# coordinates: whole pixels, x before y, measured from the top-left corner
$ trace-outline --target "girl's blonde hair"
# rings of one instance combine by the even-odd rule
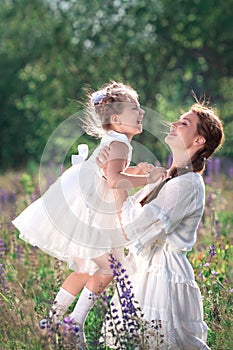
[[[123,111],[124,103],[132,103],[138,100],[138,95],[136,91],[131,87],[120,82],[110,81],[110,83],[105,84],[97,91],[88,94],[89,100],[86,106],[86,110],[85,117],[82,122],[83,123],[83,127],[87,134],[94,136],[98,138],[100,137],[110,129],[110,119],[111,115],[115,114],[119,114]]]

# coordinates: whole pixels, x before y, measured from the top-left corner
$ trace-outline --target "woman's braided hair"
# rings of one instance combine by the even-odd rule
[[[132,103],[138,100],[138,95],[136,91],[128,85],[124,84],[120,82],[110,81],[111,82],[102,86],[99,90],[89,94],[89,101],[86,106],[86,115],[83,121],[83,127],[87,134],[97,137],[101,137],[104,133],[110,129],[110,117],[114,114],[119,114],[123,111],[124,107],[124,102]]]
[[[190,161],[190,164],[184,168],[172,167],[169,171],[169,177],[165,180],[142,200],[141,203],[143,205],[150,202],[152,200],[157,197],[158,193],[165,184],[168,181],[172,178],[179,176],[191,171],[194,172],[198,172],[202,173],[204,171],[206,162],[211,155],[221,146],[224,141],[224,133],[223,126],[221,121],[212,108],[205,105],[205,101],[199,103],[196,99],[196,103],[191,106],[189,110],[197,115],[198,119],[197,127],[197,131],[198,135],[203,136],[206,141],[202,149],[198,150],[193,156]]]

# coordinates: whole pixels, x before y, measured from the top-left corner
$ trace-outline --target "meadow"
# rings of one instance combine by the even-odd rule
[[[19,239],[18,232],[11,223],[12,219],[27,205],[39,195],[36,177],[29,172],[25,173],[17,173],[9,172],[0,178],[0,206],[1,210],[0,253],[0,349],[5,350],[48,350],[75,349],[75,346],[55,332],[46,337],[41,334],[38,323],[47,314],[53,300],[62,282],[69,273],[65,264],[49,256]],[[203,296],[205,320],[209,327],[208,344],[212,350],[229,350],[233,348],[232,336],[233,332],[232,324],[233,318],[233,281],[232,277],[233,259],[233,214],[233,179],[232,168],[221,174],[220,169],[220,158],[209,163],[208,173],[204,176],[206,184],[206,206],[202,221],[199,227],[197,241],[193,250],[189,254],[189,259],[194,269],[195,275]],[[114,282],[94,307],[88,317],[85,327],[89,349],[108,349],[103,342],[99,343],[101,327],[115,285]],[[134,344],[129,344],[125,338],[121,349],[135,349]],[[122,269],[120,269],[122,274],[120,278],[125,287],[130,284]],[[165,349],[158,344],[154,349]],[[140,349],[145,350],[146,346],[141,345]],[[110,315],[114,320],[114,316]]]

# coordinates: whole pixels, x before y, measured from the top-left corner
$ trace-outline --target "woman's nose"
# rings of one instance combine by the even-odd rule
[[[179,122],[177,121],[173,122],[171,122],[171,124],[173,127],[177,127],[177,126]]]

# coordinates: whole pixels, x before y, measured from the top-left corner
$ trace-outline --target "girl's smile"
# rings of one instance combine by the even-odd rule
[[[124,108],[122,112],[121,113],[114,116],[113,121],[115,131],[126,134],[130,140],[133,136],[142,132],[142,122],[145,111],[142,109],[137,101],[130,103],[126,103]]]

